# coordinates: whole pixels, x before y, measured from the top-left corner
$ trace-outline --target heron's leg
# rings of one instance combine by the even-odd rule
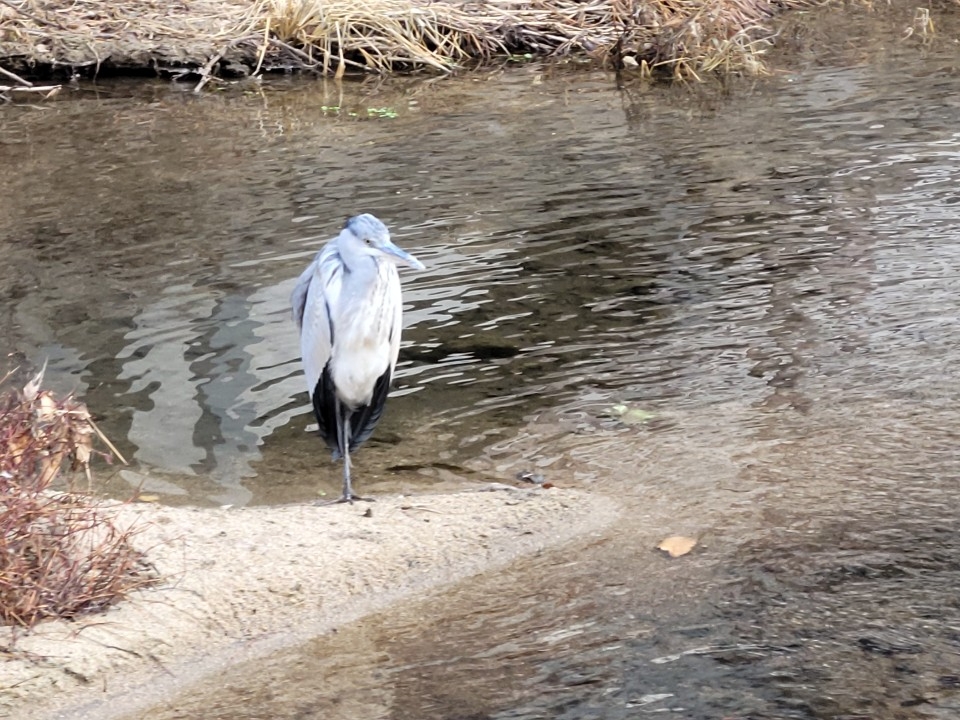
[[[373,502],[372,498],[363,497],[353,494],[350,471],[351,467],[351,461],[349,452],[350,438],[350,419],[352,415],[352,411],[340,403],[339,399],[336,399],[336,411],[338,440],[344,465],[343,484],[342,496],[337,500],[325,502],[321,504],[351,503],[355,500]]]
[[[351,465],[351,460],[349,451],[350,437],[350,418],[352,414],[350,410],[346,410],[343,414],[340,424],[340,439],[342,451],[343,467],[343,488],[341,502],[353,502],[353,496],[350,473]]]
[[[346,410],[344,414],[343,427],[343,448],[344,470],[343,493],[339,502],[352,502],[356,500],[368,502],[374,502],[373,498],[361,496],[354,494],[352,490],[351,479],[351,460],[349,452],[350,436],[350,419],[352,415],[352,411]]]

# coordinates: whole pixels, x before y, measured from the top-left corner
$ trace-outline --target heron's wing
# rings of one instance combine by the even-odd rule
[[[342,274],[342,264],[334,244],[327,244],[300,277],[291,298],[295,318],[300,329],[301,351],[308,391],[312,397],[316,391],[324,369],[330,358],[333,344],[333,316],[334,306],[339,297]]]
[[[291,294],[290,300],[293,317],[298,329],[302,329],[303,318],[306,304],[309,287],[319,260],[319,254],[314,259],[300,275],[294,288]]]
[[[332,279],[339,283],[342,264],[335,242],[331,241],[322,248],[300,275],[291,294],[290,300],[293,317],[298,327],[301,329],[308,299],[308,292],[315,275],[319,274],[327,280],[322,281],[326,284]]]

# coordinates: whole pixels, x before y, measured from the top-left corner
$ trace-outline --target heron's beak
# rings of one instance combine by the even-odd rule
[[[383,247],[384,252],[396,259],[400,264],[404,264],[411,268],[418,270],[424,270],[425,266],[412,255],[403,250],[394,244],[391,243]]]

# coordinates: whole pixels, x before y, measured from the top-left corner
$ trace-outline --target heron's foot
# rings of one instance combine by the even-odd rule
[[[374,502],[375,498],[359,496],[351,493],[350,495],[344,495],[337,499],[333,500],[317,500],[314,504],[318,506],[326,506],[338,504],[348,503],[352,504],[356,501],[370,502]]]

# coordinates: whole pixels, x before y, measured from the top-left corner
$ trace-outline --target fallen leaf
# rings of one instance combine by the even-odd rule
[[[544,475],[528,470],[517,472],[516,477],[519,480],[531,483],[542,485],[545,481]]]
[[[622,423],[628,425],[637,425],[645,423],[656,417],[656,414],[637,407],[632,407],[622,403],[613,406],[609,409],[608,414],[614,417],[619,418]]]
[[[621,417],[621,422],[628,425],[633,425],[642,424],[647,422],[655,417],[655,414],[638,408],[631,408],[624,413]]]
[[[663,540],[657,547],[674,558],[682,556],[688,553],[698,544],[696,539],[684,536],[672,536]]]
[[[140,494],[137,499],[142,502],[158,502],[161,496],[154,494]]]

